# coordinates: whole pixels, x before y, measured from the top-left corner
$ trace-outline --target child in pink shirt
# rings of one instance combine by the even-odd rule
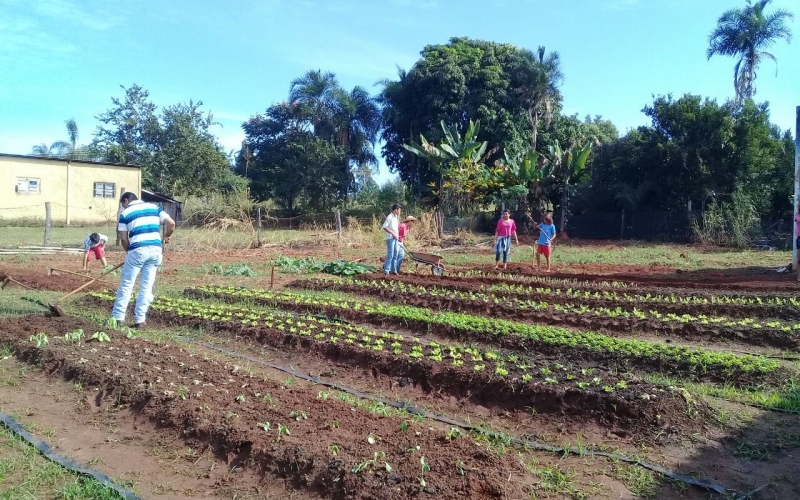
[[[511,248],[511,237],[513,236],[516,244],[519,244],[517,236],[517,228],[514,220],[510,218],[510,210],[504,210],[502,217],[498,222],[496,229],[494,247],[495,245],[496,257],[495,270],[498,269],[501,253],[503,257],[503,269],[507,268],[508,255]]]

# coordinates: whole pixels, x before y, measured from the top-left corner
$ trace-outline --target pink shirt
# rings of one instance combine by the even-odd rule
[[[403,223],[402,222],[399,226],[398,233],[398,241],[403,242],[405,237],[406,236],[408,232],[408,228],[407,224]]]
[[[800,235],[800,214],[797,214],[795,217],[796,224],[797,228],[797,233],[799,237]]]
[[[498,222],[496,230],[496,235],[500,237],[505,237],[512,236],[514,232],[516,232],[517,228],[514,220],[512,219],[505,220],[501,218]]]

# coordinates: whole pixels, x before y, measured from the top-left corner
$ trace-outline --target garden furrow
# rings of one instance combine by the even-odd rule
[[[775,362],[762,357],[744,356],[689,347],[626,339],[617,339],[600,334],[586,331],[577,332],[563,328],[492,319],[468,314],[432,311],[424,308],[391,305],[354,299],[334,299],[293,293],[210,286],[185,290],[185,295],[199,298],[208,297],[230,302],[252,302],[304,312],[320,312],[329,316],[381,326],[394,326],[443,335],[463,341],[474,341],[493,344],[522,353],[554,359],[603,364],[622,371],[636,370],[641,371],[655,370],[681,377],[716,382],[727,382],[743,385],[755,384],[782,385],[792,374]]]
[[[373,274],[360,276],[359,280],[374,279],[399,282],[429,288],[442,288],[471,293],[480,293],[524,300],[535,298],[554,303],[568,304],[577,302],[590,307],[621,308],[629,312],[636,308],[640,310],[656,310],[664,313],[725,316],[731,318],[757,318],[795,320],[800,319],[800,302],[794,294],[784,295],[759,295],[679,294],[674,291],[586,287],[572,285],[517,283],[499,280],[493,282],[485,279],[475,280],[467,278],[431,277],[414,275],[386,276]]]
[[[365,369],[400,380],[405,379],[419,386],[426,392],[438,392],[486,407],[500,407],[506,410],[536,408],[537,414],[565,416],[577,421],[594,421],[604,426],[649,435],[662,431],[666,418],[675,429],[691,429],[696,422],[692,417],[707,410],[703,405],[689,400],[684,392],[674,388],[653,386],[633,376],[625,378],[606,370],[581,368],[566,361],[532,359],[519,354],[437,342],[407,341],[402,336],[379,332],[356,326],[331,323],[308,316],[299,318],[284,314],[274,314],[225,305],[218,305],[183,299],[158,298],[152,306],[151,318],[160,324],[196,327],[212,333],[221,333],[251,339],[274,348],[293,351],[352,368]],[[94,299],[102,301],[110,298],[95,294]]]
[[[112,332],[106,342],[86,339],[97,325],[71,317],[52,318],[29,316],[0,321],[0,342],[11,345],[21,360],[44,368],[46,372],[99,389],[96,398],[136,409],[134,413],[182,435],[192,447],[208,448],[238,468],[247,467],[286,482],[288,487],[311,491],[336,499],[404,499],[426,493],[449,499],[472,498],[484,499],[499,498],[505,491],[517,497],[527,497],[535,479],[524,469],[524,459],[515,453],[497,455],[468,437],[395,417],[378,417],[324,394],[290,387],[278,381],[262,378],[208,356],[168,343],[157,343]],[[479,473],[484,470],[502,470],[514,476],[512,483],[505,478]],[[29,337],[39,339],[39,347]]]
[[[288,287],[303,289],[340,291],[381,298],[436,310],[445,310],[475,314],[491,317],[553,325],[564,325],[582,329],[598,330],[611,334],[618,332],[626,333],[643,332],[652,335],[680,336],[692,340],[702,337],[714,340],[727,340],[755,345],[785,349],[800,349],[800,323],[785,324],[778,321],[761,323],[751,319],[735,320],[723,317],[679,315],[634,309],[631,313],[619,307],[613,309],[604,307],[594,308],[582,304],[513,299],[496,295],[411,285],[395,281],[341,279],[311,279],[291,282]]]

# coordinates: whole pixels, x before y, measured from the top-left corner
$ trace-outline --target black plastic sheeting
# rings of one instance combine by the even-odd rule
[[[180,337],[184,341],[202,346],[222,353],[229,356],[238,358],[284,372],[300,379],[348,393],[359,398],[375,401],[407,412],[470,431],[474,431],[489,436],[507,440],[506,436],[460,421],[416,407],[405,402],[395,401],[359,391],[353,388],[312,376],[284,366],[273,364],[263,360],[203,342],[198,342],[188,338]],[[671,479],[711,491],[735,500],[745,500],[755,492],[741,493],[726,488],[722,485],[713,481],[693,477],[679,472],[675,472],[655,464],[615,453],[588,450],[576,447],[565,448],[546,444],[530,440],[511,437],[511,443],[527,449],[562,454],[567,453],[581,456],[604,457],[636,465],[660,474]]]
[[[8,429],[38,450],[47,459],[75,473],[92,478],[104,486],[113,490],[126,500],[141,500],[139,497],[126,489],[116,484],[107,476],[99,472],[82,466],[70,458],[61,455],[53,451],[49,445],[28,433],[20,423],[8,415],[0,412],[0,420]]]

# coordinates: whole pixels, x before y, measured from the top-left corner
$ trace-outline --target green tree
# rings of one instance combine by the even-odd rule
[[[625,210],[687,210],[690,200],[695,211],[715,202],[728,202],[734,192],[740,191],[750,198],[760,214],[778,217],[790,209],[793,178],[793,148],[791,135],[770,123],[768,104],[757,104],[748,98],[740,106],[731,101],[721,105],[712,100],[693,95],[686,95],[678,99],[667,96],[656,97],[643,111],[652,119],[651,125],[641,127],[612,142],[599,147],[591,165],[590,179],[577,198],[575,210],[610,211]]]
[[[361,170],[365,167],[377,168],[378,161],[374,151],[375,143],[380,126],[380,111],[375,101],[363,87],[357,86],[348,92],[340,88],[334,92],[333,101],[333,110],[331,118],[335,135],[335,144],[340,147],[344,154],[344,170],[348,177],[352,180],[352,169]]]
[[[733,56],[738,59],[734,71],[734,85],[737,103],[752,97],[756,94],[755,83],[756,71],[760,63],[766,58],[778,63],[773,54],[766,51],[777,41],[783,39],[790,43],[792,35],[786,21],[793,19],[793,14],[785,9],[779,9],[767,14],[764,10],[772,0],[747,0],[745,8],[733,8],[723,13],[718,20],[717,26],[709,36],[708,59],[715,55]]]
[[[397,172],[417,197],[432,199],[430,182],[438,182],[439,175],[428,161],[413,154],[404,147],[422,134],[430,141],[438,143],[445,138],[439,124],[443,121],[463,129],[467,127],[469,119],[479,120],[482,126],[482,138],[490,144],[517,154],[524,152],[530,144],[530,125],[524,111],[520,106],[512,84],[510,71],[513,57],[520,49],[512,45],[464,38],[452,38],[448,44],[425,46],[420,59],[407,71],[399,70],[397,80],[382,81],[383,89],[378,98],[383,108],[382,113],[383,129],[380,137],[384,140],[383,156],[391,172]]]
[[[236,191],[244,188],[245,182],[233,176],[229,159],[208,129],[214,123],[212,115],[201,110],[202,102],[181,103],[164,108],[161,117],[156,114],[157,108],[149,99],[149,93],[138,84],[126,89],[124,100],[112,98],[113,107],[96,117],[104,124],[98,128],[92,145],[107,162],[141,165],[144,187],[180,197],[195,194]]]
[[[494,151],[487,152],[488,142],[478,142],[478,135],[480,131],[480,121],[474,122],[470,121],[463,137],[456,126],[447,127],[442,120],[441,125],[445,139],[437,146],[420,134],[420,143],[413,143],[403,146],[410,152],[427,160],[440,175],[438,186],[433,184],[434,192],[438,197],[438,203],[447,213],[464,214],[487,202],[486,197],[491,189],[492,173],[486,166],[485,161]]]
[[[159,174],[156,179],[158,191],[175,196],[202,195],[210,191],[239,191],[245,188],[245,180],[234,175],[229,160],[209,128],[215,123],[211,112],[204,114],[201,110],[202,102],[188,102],[167,107],[163,110],[159,138],[159,147],[155,153],[153,160]]]
[[[125,93],[124,100],[111,97],[113,107],[95,117],[103,124],[96,131],[93,144],[106,161],[115,163],[139,165],[143,168],[143,185],[149,188],[155,188],[157,176],[155,170],[154,157],[159,145],[160,126],[156,112],[157,106],[149,100],[149,92],[136,84],[128,88],[121,86]]]
[[[336,147],[340,148],[344,155],[341,168],[348,179],[348,191],[355,187],[353,169],[358,169],[364,166],[377,167],[378,163],[374,150],[375,143],[380,126],[380,112],[375,101],[363,87],[357,86],[348,92],[340,86],[334,73],[311,70],[291,83],[289,98],[291,103],[301,107],[310,118],[314,136],[330,142]],[[346,198],[348,193],[342,194]]]
[[[314,135],[328,140],[332,139],[335,132],[331,118],[335,107],[335,102],[341,89],[334,73],[317,70],[311,70],[304,75],[292,81],[290,86],[289,99],[290,103],[307,106],[310,110],[310,119],[313,126]]]
[[[281,103],[269,107],[265,114],[252,117],[243,127],[252,157],[249,168],[248,176],[251,180],[251,195],[258,200],[273,199],[280,207],[293,211],[300,207],[318,211],[325,211],[337,205],[348,188],[348,177],[344,175],[341,166],[345,157],[343,152],[330,141],[316,136],[311,125],[313,118],[313,109],[300,103]],[[244,174],[245,159],[241,150],[237,160],[236,173]]]
[[[54,157],[69,159],[74,159],[89,160],[93,159],[96,154],[89,146],[78,146],[77,142],[79,137],[79,133],[77,124],[74,119],[67,119],[65,123],[67,131],[68,139],[56,141],[49,146],[44,143],[33,146],[32,151],[33,156]]]
[[[567,208],[569,200],[569,192],[571,184],[573,184],[585,170],[590,153],[591,155],[593,143],[590,140],[582,145],[575,145],[564,151],[558,143],[548,146],[549,153],[546,157],[548,162],[552,167],[552,175],[556,180],[555,184],[561,195],[560,200],[561,216],[560,229],[562,233],[566,230]]]
[[[554,114],[554,106],[560,99],[559,85],[563,82],[564,77],[560,67],[560,58],[557,52],[551,52],[547,55],[544,47],[540,46],[535,54],[528,49],[519,50],[513,55],[511,69],[513,89],[519,100],[520,106],[524,109],[530,125],[531,132],[530,149],[536,151],[540,119],[544,123],[545,128],[549,128]]]

